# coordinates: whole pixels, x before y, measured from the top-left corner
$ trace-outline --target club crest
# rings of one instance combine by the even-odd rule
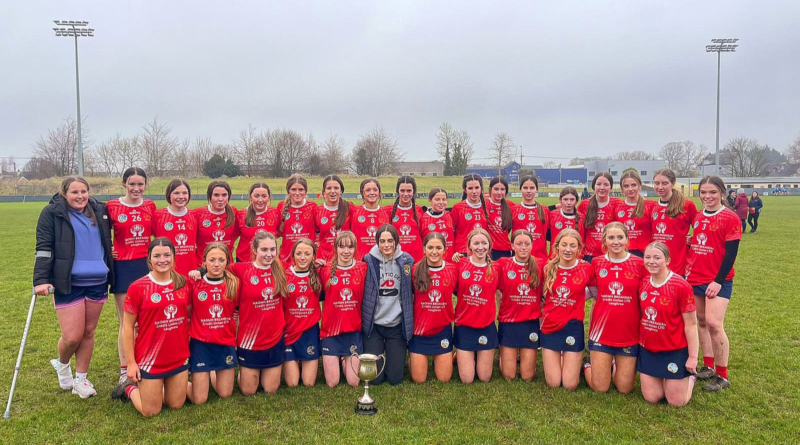
[[[204,291],[203,291],[198,294],[198,300],[202,302],[206,301],[208,296],[208,294]]]
[[[121,223],[125,223],[128,219],[127,215],[123,214],[120,214],[118,217],[118,221]]]
[[[169,222],[167,222],[164,226],[164,227],[166,231],[170,231],[174,229],[173,223]]]
[[[152,303],[156,304],[160,302],[162,298],[160,294],[156,293],[155,293],[151,295],[150,299]]]

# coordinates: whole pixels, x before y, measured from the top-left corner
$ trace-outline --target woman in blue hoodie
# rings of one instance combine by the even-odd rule
[[[366,276],[362,309],[362,328],[364,352],[371,354],[386,354],[385,372],[371,383],[380,384],[385,380],[394,385],[401,383],[404,374],[407,345],[413,334],[413,291],[411,281],[413,258],[400,248],[398,231],[391,224],[382,224],[375,233],[376,245],[363,257],[368,267]]]
[[[36,230],[36,259],[33,278],[34,290],[37,295],[47,296],[52,294],[61,333],[58,345],[58,358],[50,361],[56,371],[61,388],[83,398],[88,398],[97,394],[87,376],[94,347],[94,334],[103,306],[108,297],[108,286],[113,283],[113,260],[111,256],[111,231],[104,205],[89,197],[89,185],[83,177],[70,176],[63,180],[60,191],[41,212]],[[73,354],[76,362],[76,373],[73,379],[70,363]]]

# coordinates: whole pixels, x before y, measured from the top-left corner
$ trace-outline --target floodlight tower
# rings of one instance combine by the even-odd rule
[[[83,150],[81,125],[80,102],[79,76],[78,59],[78,37],[93,37],[94,29],[87,28],[88,21],[71,21],[55,20],[54,23],[59,27],[53,28],[56,36],[74,37],[75,43],[76,86],[77,98],[77,146],[78,168],[78,176],[84,176],[83,159]]]
[[[739,45],[735,43],[740,39],[712,39],[713,45],[706,45],[706,52],[716,52],[718,55],[717,103],[716,130],[716,151],[715,166],[716,174],[720,175],[719,142],[719,127],[720,105],[720,78],[721,56],[721,52],[734,52]]]

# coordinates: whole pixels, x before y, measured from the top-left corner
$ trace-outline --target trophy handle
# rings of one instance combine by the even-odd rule
[[[355,352],[354,351],[351,355],[351,359],[350,364],[351,370],[353,370],[355,375],[358,376],[358,371],[353,368],[353,358],[358,358],[358,354]]]
[[[380,353],[379,357],[382,357],[384,361],[380,371],[379,371],[377,375],[380,376],[383,372],[385,370],[386,362],[386,354],[385,352],[381,354]]]

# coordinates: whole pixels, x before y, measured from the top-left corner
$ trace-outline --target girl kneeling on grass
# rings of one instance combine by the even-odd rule
[[[234,385],[236,361],[236,326],[234,315],[238,302],[239,279],[227,268],[231,261],[231,254],[223,243],[211,243],[205,248],[203,266],[208,273],[201,279],[191,283],[190,352],[191,381],[188,385],[187,394],[191,402],[196,405],[205,403],[208,397],[210,382],[220,398],[227,398],[232,394]]]
[[[321,318],[320,303],[321,282],[314,263],[316,255],[316,247],[311,239],[301,238],[295,242],[291,252],[292,264],[287,271],[287,287],[289,292],[284,304],[284,315],[286,322],[285,341],[285,361],[283,365],[284,378],[288,387],[297,387],[301,378],[304,386],[314,386],[318,372],[320,328],[319,323]]]
[[[186,285],[186,279],[173,270],[175,253],[174,245],[167,238],[156,238],[149,245],[146,262],[150,273],[132,283],[128,289],[124,306],[123,331],[123,344],[127,365],[127,377],[134,383],[128,383],[124,389],[124,396],[133,402],[136,409],[146,417],[158,414],[164,404],[173,409],[181,408],[186,401],[189,363],[189,327],[187,320],[190,301],[190,287]],[[138,331],[134,340],[134,327],[138,323]]]
[[[663,243],[653,242],[645,250],[644,262],[652,277],[643,281],[639,290],[641,314],[640,341],[638,368],[643,396],[648,402],[657,403],[666,397],[668,404],[676,406],[686,405],[691,399],[698,362],[698,336],[695,301],[691,286],[680,276],[669,270],[670,257],[668,248]]]

